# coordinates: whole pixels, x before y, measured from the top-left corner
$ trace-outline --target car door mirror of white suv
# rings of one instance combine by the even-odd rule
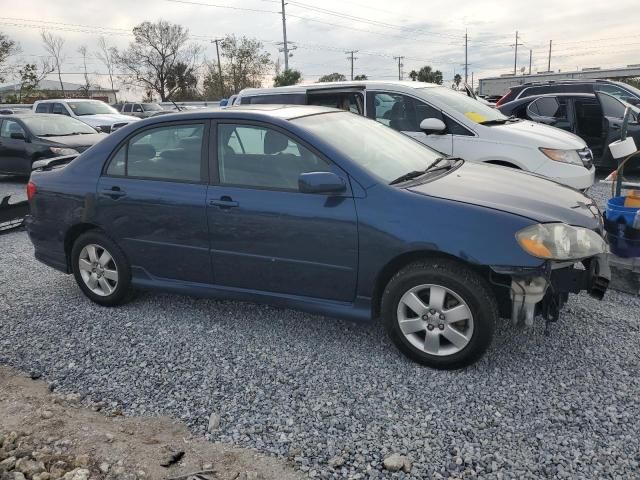
[[[446,129],[446,125],[442,120],[435,118],[424,118],[420,123],[420,129],[428,135],[435,134],[442,134]]]

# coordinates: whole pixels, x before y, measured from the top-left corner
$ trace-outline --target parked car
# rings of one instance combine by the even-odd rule
[[[110,133],[132,122],[140,120],[135,117],[121,114],[116,110],[104,102],[98,100],[84,99],[53,99],[36,101],[32,108],[35,113],[50,113],[68,116],[79,120],[106,133]]]
[[[640,105],[640,90],[624,82],[601,79],[583,79],[579,80],[564,80],[541,82],[533,82],[512,86],[508,92],[498,100],[496,104],[498,107],[509,102],[531,96],[560,93],[589,93],[604,92],[628,103],[635,105]]]
[[[121,113],[139,118],[148,118],[160,114],[165,114],[169,112],[156,103],[121,103],[112,105],[112,107]]]
[[[594,183],[595,175],[590,152],[583,140],[573,134],[532,122],[508,118],[495,109],[449,88],[427,83],[409,81],[405,82],[354,81],[316,84],[263,89],[246,89],[240,92],[234,104],[304,104],[336,107],[369,117],[406,134],[446,155],[453,155],[471,161],[483,162],[520,169],[538,174],[578,189],[586,189]]]
[[[49,114],[37,115],[30,113],[24,114],[0,115],[0,173],[27,176],[31,173],[33,161],[64,155],[77,155],[103,139],[107,135],[99,132],[86,124],[72,118]]]
[[[65,166],[44,160],[32,174],[27,190],[31,212],[26,221],[37,259],[66,273],[72,273],[84,294],[98,304],[110,306],[124,302],[131,286],[226,298],[264,302],[322,314],[363,320],[381,317],[397,347],[410,357],[434,368],[458,368],[476,361],[488,349],[499,314],[530,325],[538,312],[555,319],[570,293],[585,289],[601,299],[609,279],[601,215],[591,199],[575,190],[527,173],[447,157],[379,123],[353,114],[315,106],[252,106],[160,116],[121,129]]]
[[[640,125],[638,121],[640,114],[640,109],[624,102],[602,91],[595,94],[581,93],[564,93],[530,96],[504,104],[498,108],[503,114],[547,124],[573,133],[581,137],[592,151],[595,166],[599,168],[615,169],[618,164],[612,157],[607,145],[621,138],[621,128],[626,108],[630,108],[632,112],[632,117],[627,129],[628,135],[633,137],[640,146]],[[630,160],[625,168],[632,169],[640,167],[640,157]]]

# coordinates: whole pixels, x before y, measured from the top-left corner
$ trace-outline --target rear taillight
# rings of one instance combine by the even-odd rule
[[[505,104],[507,100],[508,99],[506,98],[510,96],[510,92],[501,97],[496,103],[496,107],[501,106],[504,102]]]
[[[26,190],[28,200],[30,200],[34,197],[37,192],[37,189],[36,184],[31,181],[29,181],[27,185]]]

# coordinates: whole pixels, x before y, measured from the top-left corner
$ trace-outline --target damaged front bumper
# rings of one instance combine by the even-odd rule
[[[497,267],[492,267],[493,272],[504,279],[511,277],[510,286],[503,282],[493,282],[509,289],[509,297],[511,305],[510,314],[513,324],[522,323],[532,327],[535,316],[541,315],[548,321],[557,321],[561,310],[568,298],[568,293],[578,293],[585,291],[598,300],[602,299],[608,287],[611,276],[607,254],[601,254],[578,262],[559,262],[547,261],[540,269],[509,269]]]

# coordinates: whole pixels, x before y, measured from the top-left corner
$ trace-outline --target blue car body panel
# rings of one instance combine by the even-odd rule
[[[578,192],[537,177],[498,167],[462,163],[447,173],[437,174],[421,183],[402,186],[387,185],[290,119],[300,116],[333,112],[319,107],[263,107],[157,116],[123,127],[62,168],[33,172],[32,179],[39,191],[31,201],[32,213],[26,223],[38,260],[70,274],[68,259],[73,236],[87,228],[100,227],[123,249],[132,266],[133,285],[191,294],[266,302],[322,314],[361,319],[370,318],[375,310],[375,299],[387,268],[400,259],[417,254],[437,254],[454,257],[478,269],[501,268],[540,269],[544,262],[525,253],[516,242],[515,232],[537,222],[561,221],[597,230],[598,218],[591,209],[588,198]],[[305,142],[333,162],[334,172],[346,182],[347,190],[335,196],[219,185],[210,171],[199,184],[113,177],[102,174],[106,163],[118,146],[135,132],[155,124],[185,120],[210,122],[239,120],[263,123],[283,129]],[[528,198],[516,195],[516,190],[526,184],[552,198],[546,203],[535,195]],[[517,186],[497,194],[496,185],[513,183]],[[113,194],[115,186],[126,195]],[[204,159],[210,167],[213,159]]]

